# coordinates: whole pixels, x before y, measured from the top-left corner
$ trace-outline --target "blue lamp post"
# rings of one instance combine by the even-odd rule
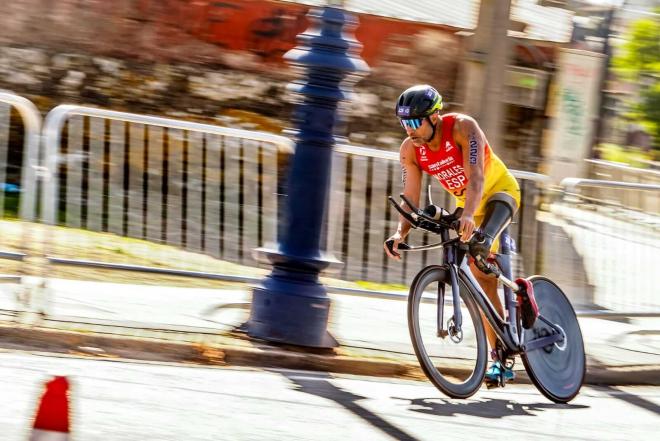
[[[288,194],[283,228],[277,250],[259,249],[259,253],[266,256],[273,265],[272,273],[254,290],[250,318],[247,324],[248,335],[270,341],[304,346],[326,348],[338,346],[327,330],[330,302],[326,289],[319,281],[319,272],[332,263],[320,253],[321,230],[327,203],[335,130],[339,120],[338,103],[350,96],[350,83],[354,83],[360,74],[366,74],[369,66],[356,54],[361,45],[344,33],[347,27],[351,32],[358,22],[343,10],[333,7],[310,10],[311,27],[298,37],[300,45],[287,53],[284,58],[295,66],[304,69],[306,77],[288,86],[302,97],[294,113],[296,147],[288,179]]]

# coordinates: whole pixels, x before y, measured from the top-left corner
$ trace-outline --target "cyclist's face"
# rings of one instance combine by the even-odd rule
[[[432,127],[427,118],[423,118],[418,120],[401,120],[401,123],[407,134],[412,140],[414,145],[421,145],[426,144],[424,140],[428,138],[432,133]]]

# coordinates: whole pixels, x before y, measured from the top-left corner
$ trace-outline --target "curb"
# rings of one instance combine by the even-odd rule
[[[330,354],[316,354],[282,349],[266,345],[241,346],[237,345],[196,343],[192,342],[176,342],[156,339],[106,335],[20,326],[9,327],[0,325],[0,348],[8,349],[72,354],[102,358],[120,358],[147,361],[174,362],[187,362],[211,365],[251,366],[310,370],[373,376],[400,377],[415,376],[409,364],[386,360]]]
[[[654,365],[645,366],[633,365],[634,366],[600,367],[588,368],[585,378],[585,384],[607,386],[660,386],[660,366]]]
[[[144,339],[125,336],[119,337],[88,333],[21,326],[0,326],[0,347],[6,349],[13,349],[96,356],[102,358],[115,358],[138,359],[148,361],[184,361],[203,362],[205,358],[200,344],[174,342],[161,340]]]
[[[415,363],[343,355],[332,353],[309,353],[300,348],[283,349],[279,347],[254,343],[250,346],[169,341],[160,339],[116,336],[33,327],[0,325],[0,348],[4,349],[66,354],[106,359],[125,359],[162,362],[182,362],[221,366],[225,365],[322,371],[367,376],[404,378],[427,380],[422,369]],[[660,366],[631,366],[613,367],[596,366],[588,368],[584,384],[614,386],[633,385],[660,386]],[[517,370],[516,384],[532,384],[524,371]],[[469,374],[468,371],[457,368],[454,372]]]

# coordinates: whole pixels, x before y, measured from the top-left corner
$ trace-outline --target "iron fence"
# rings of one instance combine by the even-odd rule
[[[276,240],[278,209],[279,157],[291,149],[291,142],[285,137],[164,118],[76,106],[58,106],[47,115],[44,127],[45,167],[52,172],[41,196],[42,218],[44,223],[135,238],[154,243],[173,246],[237,263],[248,264],[252,261],[250,250]],[[63,255],[64,249],[53,242],[50,248],[58,258],[78,259],[93,256],[80,256],[74,247],[69,248],[71,255]],[[159,251],[145,245],[139,255],[144,260],[154,253],[167,253],[167,249]],[[118,263],[131,262],[127,253],[119,253],[114,261]],[[66,232],[62,232],[58,237],[68,241]],[[107,236],[95,236],[89,240],[98,241]]]
[[[35,203],[36,197],[39,143],[42,122],[40,114],[32,102],[12,93],[0,91],[0,184],[2,188],[0,192],[0,213],[5,213],[6,194],[17,194],[18,215],[23,219],[30,221],[35,219]],[[23,126],[23,146],[12,150],[19,153],[10,161],[10,141],[12,130],[12,108],[17,111]]]
[[[40,116],[23,98],[0,94],[0,102],[20,106],[26,128],[20,206],[23,220],[36,218],[35,197],[40,194],[40,219],[53,228],[39,232],[45,244],[44,254],[52,265],[72,265],[245,282],[257,280],[263,272],[245,272],[245,268],[258,266],[250,251],[276,242],[281,201],[286,195],[286,168],[294,144],[288,138],[264,133],[79,106],[58,106],[47,115],[42,134],[42,167],[38,166]],[[656,184],[611,183],[604,194],[605,185],[583,180],[564,181],[563,198],[540,211],[542,193],[550,185],[547,177],[529,172],[513,171],[521,184],[523,202],[512,226],[512,236],[517,240],[519,253],[513,264],[517,274],[545,273],[557,280],[577,305],[647,314],[659,310],[650,293],[653,282],[639,275],[657,257],[657,233],[658,193]],[[387,196],[401,193],[400,172],[397,153],[342,144],[335,148],[323,248],[342,262],[334,278],[406,284],[422,266],[439,261],[439,250],[410,254],[402,263],[388,260],[382,250],[382,243],[395,230],[398,218],[387,202]],[[437,185],[429,187],[435,204],[453,210],[453,199]],[[0,160],[8,122],[7,110],[0,107]],[[0,256],[18,261],[31,256],[18,250],[4,250]],[[348,293],[396,298],[400,295],[345,289]],[[191,251],[173,262],[169,246]],[[410,240],[417,243],[431,241],[427,234],[412,235]],[[634,239],[627,244],[620,237],[625,226]],[[636,190],[635,198],[621,198],[615,193]],[[117,235],[136,239],[117,246]],[[617,238],[609,241],[597,240],[596,233]],[[219,261],[240,264],[227,270]],[[43,187],[37,187],[37,178],[43,178]],[[432,181],[426,175],[423,189]],[[633,291],[641,297],[620,294]],[[613,258],[603,262],[604,253]]]
[[[660,313],[660,301],[657,295],[658,276],[657,267],[660,254],[660,184],[646,184],[589,179],[568,178],[563,180],[561,198],[551,205],[550,221],[561,234],[543,244],[549,271],[555,271],[557,280],[572,293],[574,303],[581,303],[593,309],[605,309],[619,312]],[[626,193],[635,192],[636,197],[630,198]],[[640,210],[640,200],[645,209]]]

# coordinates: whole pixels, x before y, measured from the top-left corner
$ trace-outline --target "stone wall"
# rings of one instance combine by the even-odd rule
[[[228,31],[209,33],[220,19],[210,8],[215,3],[202,0],[118,0],[114,2],[62,0],[25,0],[6,4],[0,19],[0,87],[30,98],[44,113],[61,103],[76,103],[140,113],[149,113],[278,132],[287,126],[293,99],[285,87],[297,74],[281,60],[245,44],[246,50],[231,50],[234,40],[221,40]],[[346,130],[352,140],[389,149],[397,149],[402,134],[392,114],[393,103],[402,89],[413,83],[429,82],[442,91],[447,101],[453,101],[457,73],[462,49],[459,39],[449,29],[366,16],[361,18],[367,27],[376,19],[388,22],[381,26],[387,30],[399,23],[400,32],[383,35],[378,48],[368,47],[372,72],[356,86],[354,98],[343,107],[348,114]],[[250,13],[274,14],[268,7],[281,8],[282,3],[259,0],[244,0],[241,7],[254,6]],[[290,46],[295,45],[295,33],[289,31],[291,39]]]

